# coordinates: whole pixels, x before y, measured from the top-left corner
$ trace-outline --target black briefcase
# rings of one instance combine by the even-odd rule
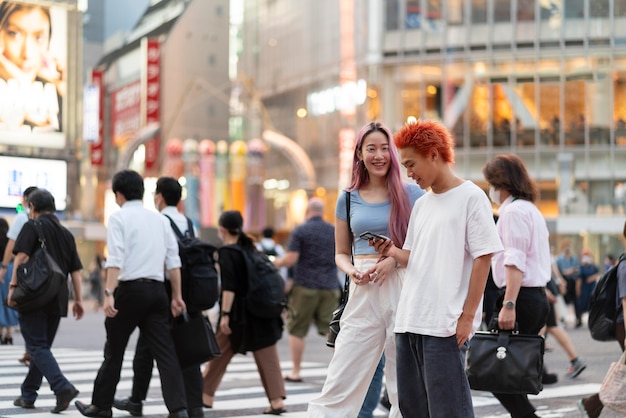
[[[477,332],[470,341],[467,356],[467,367],[466,371],[471,389],[496,393],[515,394],[538,394],[543,388],[542,381],[544,349],[545,345],[544,338],[538,335],[520,334],[510,331],[493,331],[489,332]]]
[[[218,357],[221,353],[211,326],[207,318],[201,315],[190,316],[185,312],[180,316],[175,318],[172,327],[172,334],[179,362],[182,369],[200,364]]]

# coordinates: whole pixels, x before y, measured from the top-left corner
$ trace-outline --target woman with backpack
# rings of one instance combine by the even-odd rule
[[[282,335],[283,321],[280,315],[270,318],[256,316],[246,309],[246,296],[248,288],[248,276],[244,252],[257,252],[252,239],[243,232],[243,218],[239,211],[232,210],[222,213],[219,219],[218,233],[224,244],[219,250],[219,261],[221,276],[220,315],[216,336],[222,355],[206,364],[203,374],[204,385],[203,392],[203,407],[212,408],[215,394],[228,365],[235,354],[252,352],[267,396],[270,402],[270,406],[262,414],[279,415],[284,412],[284,401],[286,394],[276,344]]]
[[[626,309],[626,263],[620,262],[617,268],[617,293],[618,313],[615,330],[615,337],[623,353],[625,348],[626,328],[624,317],[624,312]],[[604,407],[600,397],[599,392],[595,394],[581,399],[578,403],[579,409],[586,417],[593,418],[599,417]],[[625,221],[623,232],[624,239],[626,237],[626,223]]]

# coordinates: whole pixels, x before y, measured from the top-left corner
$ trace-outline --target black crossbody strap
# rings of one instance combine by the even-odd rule
[[[351,242],[351,261],[354,265],[354,240],[351,228],[350,221],[350,208],[351,192],[345,191],[346,205],[347,224],[348,224],[349,235]],[[345,279],[343,297],[345,303],[347,301],[349,292],[350,276],[349,274],[346,274]]]

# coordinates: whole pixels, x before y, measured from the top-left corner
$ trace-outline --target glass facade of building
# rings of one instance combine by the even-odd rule
[[[430,118],[442,120],[454,133],[457,143],[457,169],[460,175],[483,183],[481,169],[487,159],[499,153],[516,153],[524,159],[541,189],[541,210],[548,219],[554,218],[553,232],[582,239],[582,244],[600,248],[610,240],[611,232],[618,235],[623,224],[626,196],[626,0],[591,0],[387,0],[385,4],[385,28],[383,52],[386,79],[384,90],[394,85],[396,97],[385,102],[383,118],[403,122],[412,118]],[[599,222],[599,218],[608,221],[593,234],[588,226]]]
[[[272,62],[257,66],[260,72],[258,86],[272,114],[280,115],[277,126],[304,146],[328,182],[322,186],[332,190],[331,175],[337,166],[336,147],[343,120],[336,112],[297,120],[295,110],[302,105],[304,95],[337,85],[342,58],[340,48],[345,2],[353,6],[353,43],[357,77],[367,82],[367,102],[359,107],[352,122],[355,128],[372,119],[382,120],[394,130],[412,118],[441,120],[451,129],[457,141],[456,170],[459,175],[486,187],[481,171],[486,160],[499,153],[515,153],[522,157],[541,188],[541,208],[554,235],[572,237],[579,246],[591,246],[599,254],[624,248],[618,238],[623,227],[626,198],[626,0],[418,0],[322,1],[314,7],[277,0],[269,3],[247,0],[247,8],[266,18],[256,25],[256,39],[271,38],[274,46],[299,44],[288,55],[277,52],[269,41],[258,44],[256,62],[265,61],[263,50],[272,50]],[[335,149],[335,154],[319,160],[328,149]],[[280,171],[280,162],[272,161],[273,170]],[[274,74],[274,84],[262,80]],[[272,9],[281,19],[271,19]],[[288,38],[281,33],[292,27]],[[277,83],[276,73],[284,77]]]

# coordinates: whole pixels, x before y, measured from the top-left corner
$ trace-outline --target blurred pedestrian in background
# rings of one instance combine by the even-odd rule
[[[5,303],[0,303],[0,344],[5,345],[7,344],[12,345],[13,341],[12,333],[13,329],[18,323],[18,315],[16,311],[6,306]],[[10,277],[11,272],[6,269],[2,269],[0,276],[0,302],[3,302],[7,300],[9,288]],[[7,235],[9,228],[9,224],[5,218],[0,218],[0,255],[3,255],[9,239]]]
[[[31,186],[24,189],[22,196],[21,209],[19,209],[6,235],[8,239],[3,254],[2,262],[0,266],[0,277],[4,276],[7,278],[6,283],[10,280],[12,275],[14,264],[13,260],[14,256],[13,251],[16,240],[24,224],[28,223],[30,209],[29,204],[29,196],[39,189],[37,187]],[[7,343],[12,342],[12,329],[18,322],[18,315],[16,311],[8,308],[5,312],[7,325],[5,331],[5,338],[7,338]],[[30,366],[30,354],[26,351],[18,361],[27,366]]]
[[[95,302],[94,306],[94,310],[97,311],[102,308],[104,295],[103,290],[103,281],[105,280],[104,257],[97,253],[90,267],[88,279],[90,286],[90,294]]]
[[[270,406],[262,414],[279,415],[285,412],[284,403],[286,395],[276,343],[282,338],[283,321],[280,316],[273,318],[263,318],[252,315],[245,307],[245,299],[248,288],[248,278],[245,259],[242,251],[257,251],[254,242],[243,230],[243,218],[239,211],[232,210],[223,212],[218,221],[218,234],[224,244],[219,250],[219,261],[221,276],[220,318],[216,334],[216,338],[222,355],[207,363],[203,372],[204,377],[203,404],[205,408],[212,408],[216,391],[226,371],[227,367],[235,354],[244,354],[252,352]]]
[[[320,335],[326,335],[333,312],[337,306],[340,292],[337,277],[337,269],[335,262],[334,226],[323,219],[324,211],[324,202],[318,198],[311,198],[308,202],[305,215],[306,221],[294,229],[289,237],[285,256],[275,260],[274,264],[278,267],[293,267],[293,276],[288,279],[286,289],[288,295],[287,326],[292,363],[291,372],[284,377],[286,381],[294,383],[302,382],[301,366],[305,345],[305,338],[309,331],[311,324],[314,323]]]
[[[578,328],[582,325],[582,314],[578,303],[577,302],[578,297],[577,286],[580,288],[577,282],[580,277],[580,263],[578,257],[572,252],[570,240],[564,240],[561,246],[562,252],[556,257],[556,263],[562,276],[566,282],[566,292],[563,294],[566,305],[573,305],[576,319],[575,327]]]
[[[579,308],[581,315],[589,311],[589,305],[591,294],[596,285],[596,281],[599,279],[600,271],[594,259],[592,251],[586,248],[581,251],[580,266],[580,277],[579,281],[580,285],[580,289],[578,299]]]

